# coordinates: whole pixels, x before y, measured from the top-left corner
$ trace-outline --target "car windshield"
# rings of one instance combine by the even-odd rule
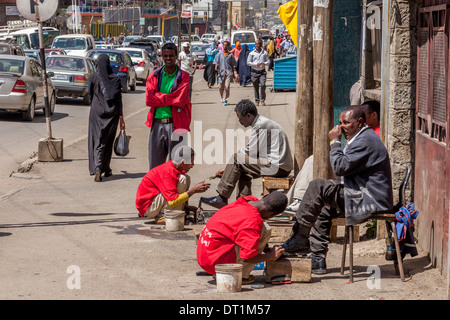
[[[25,54],[28,58],[29,57],[33,58],[39,61],[39,53],[37,51],[33,51],[31,52],[25,52]]]
[[[85,38],[80,37],[78,38],[57,38],[55,39],[53,44],[53,48],[61,49],[74,50],[82,50],[86,49],[86,43]]]
[[[197,53],[205,53],[206,49],[210,46],[208,45],[192,45],[191,50],[192,52]]]
[[[127,36],[129,37],[125,37],[124,42],[129,42],[135,39],[139,39],[142,37],[138,36]]]
[[[255,43],[256,40],[254,34],[252,33],[235,33],[233,37],[233,44],[235,44],[238,40],[241,44],[246,43]]]
[[[158,41],[162,41],[162,37],[160,36],[149,36],[146,38],[151,39],[153,39]]]
[[[0,73],[4,73],[23,74],[24,67],[25,61],[21,60],[9,59],[0,58]]]
[[[126,51],[130,56],[132,58],[142,58],[142,53],[141,51],[127,50]]]
[[[11,49],[9,45],[5,44],[0,44],[0,54],[11,54]]]
[[[98,52],[93,52],[93,55],[89,56],[96,61],[101,54],[105,54],[108,55],[111,64],[123,64],[123,62],[122,55],[117,53],[111,52],[102,52],[96,51]]]
[[[70,70],[75,71],[85,71],[84,59],[80,58],[72,57],[50,56],[46,59],[46,64],[47,68],[56,69]]]

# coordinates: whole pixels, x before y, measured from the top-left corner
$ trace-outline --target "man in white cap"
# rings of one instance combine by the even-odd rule
[[[183,45],[183,51],[179,53],[178,60],[178,66],[184,71],[189,73],[190,75],[189,90],[189,96],[191,100],[191,97],[192,93],[193,77],[197,68],[197,63],[196,61],[197,57],[194,53],[190,52],[190,45],[187,41]]]

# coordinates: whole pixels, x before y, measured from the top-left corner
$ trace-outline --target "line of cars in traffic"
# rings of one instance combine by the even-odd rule
[[[145,83],[148,76],[153,70],[162,64],[162,59],[158,53],[159,47],[155,41],[133,41],[126,47],[98,48],[91,35],[72,35],[56,36],[51,47],[44,50],[45,56],[45,63],[48,81],[48,93],[51,115],[55,112],[56,97],[63,97],[82,98],[85,104],[89,104],[88,83],[88,77],[96,71],[95,60],[102,53],[108,54],[113,71],[121,79],[122,87],[122,92],[134,91],[138,81]],[[44,71],[39,50],[31,49],[24,50],[14,42],[0,43],[0,110],[21,112],[23,120],[33,121],[35,114],[35,110],[44,109]]]
[[[101,53],[108,54],[113,71],[121,80],[123,93],[136,90],[137,82],[145,83],[147,78],[153,70],[162,65],[161,49],[166,40],[161,36],[151,36],[147,37],[135,36],[126,37],[121,46],[96,42],[92,35],[82,34],[56,35],[50,48],[44,50],[48,84],[48,93],[51,115],[54,111],[57,97],[83,98],[84,104],[90,104],[88,89],[88,77],[96,71],[95,61]],[[36,109],[44,109],[44,78],[39,49],[24,49],[16,43],[0,43],[0,110],[21,112],[24,120],[33,121]],[[197,55],[197,65],[202,64],[206,49],[209,45],[206,40],[201,41],[197,35],[191,35],[191,51]],[[182,42],[190,39],[182,38]],[[177,39],[171,39],[176,43]]]

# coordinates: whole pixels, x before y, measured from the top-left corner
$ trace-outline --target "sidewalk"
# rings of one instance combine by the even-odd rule
[[[96,184],[88,173],[87,144],[86,138],[65,147],[63,163],[36,163],[28,174],[41,179],[8,178],[3,189],[16,192],[0,199],[0,233],[2,262],[0,266],[0,299],[223,299],[363,299],[444,299],[446,295],[443,278],[429,263],[422,251],[418,257],[405,259],[405,267],[410,273],[409,281],[402,283],[393,273],[393,265],[384,259],[384,242],[364,241],[355,244],[355,284],[346,284],[348,277],[339,274],[342,245],[335,243],[331,244],[327,261],[329,273],[322,276],[313,276],[313,283],[299,283],[283,286],[266,285],[264,289],[253,289],[244,285],[242,293],[232,294],[217,293],[214,279],[209,276],[197,276],[196,272],[201,270],[196,261],[196,250],[193,226],[186,226],[185,231],[169,233],[149,219],[138,218],[134,202],[137,187],[148,168],[147,157],[148,129],[144,124],[147,114],[146,109],[128,117],[125,107],[127,134],[131,136],[129,156],[122,158],[113,156],[112,165],[113,175]],[[234,105],[242,98],[253,98],[253,87],[242,88],[233,83],[228,106],[222,107],[217,87],[211,90],[199,76],[194,84],[192,137],[203,141],[203,159],[208,159],[207,154],[215,155],[214,150],[216,133],[223,133],[227,129],[242,129],[234,113]],[[285,128],[293,151],[294,136],[295,92],[271,92],[267,86],[267,106],[258,108],[259,112],[279,123]],[[197,165],[189,172],[193,183],[206,179],[224,166],[220,163],[207,164],[197,155]],[[381,273],[381,289],[368,289],[366,269],[371,265],[380,266]],[[253,183],[253,194],[260,197],[262,189],[260,178]],[[211,181],[211,187],[206,196],[214,196],[218,180]],[[262,271],[254,271],[258,283],[264,284]],[[200,195],[194,195],[188,203],[197,206]],[[79,270],[79,282],[73,280],[73,270]],[[139,96],[135,103],[143,103],[145,99]]]

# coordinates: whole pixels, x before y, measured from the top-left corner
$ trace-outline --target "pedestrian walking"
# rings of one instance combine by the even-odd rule
[[[193,78],[197,68],[197,64],[196,60],[197,58],[196,54],[190,51],[190,45],[187,41],[183,45],[183,52],[180,52],[179,56],[178,57],[178,65],[181,69],[182,70],[186,72],[190,75],[189,88],[189,97],[191,100],[192,96],[192,92]]]
[[[205,51],[206,65],[204,72],[204,77],[205,81],[207,81],[209,89],[213,87],[216,81],[216,73],[214,64],[214,60],[218,52],[217,47],[215,42],[212,42],[209,47]]]
[[[284,57],[286,56],[288,52],[291,48],[292,45],[293,47],[293,43],[291,41],[289,36],[286,36],[286,37],[282,43],[280,44],[281,50],[281,56]]]
[[[248,65],[247,63],[247,59],[250,53],[250,51],[247,44],[244,44],[238,58],[237,62],[236,67],[239,77],[239,81],[240,85],[244,87],[249,84],[251,83],[251,69]]]
[[[251,80],[253,84],[254,89],[255,101],[256,107],[261,103],[262,107],[266,105],[265,101],[266,95],[265,88],[266,90],[266,77],[267,73],[264,66],[269,65],[270,62],[268,54],[262,48],[262,40],[257,40],[255,43],[255,47],[253,51],[249,55],[247,60],[247,64],[251,67]]]
[[[162,48],[164,66],[153,71],[151,75],[147,78],[146,87],[146,105],[150,107],[146,124],[150,129],[148,148],[149,170],[166,162],[168,157],[171,161],[173,152],[176,151],[176,146],[186,144],[186,133],[190,131],[191,115],[191,110],[192,106],[189,97],[189,83],[190,75],[186,72],[181,70],[176,64],[178,54],[176,45],[172,43],[166,43]]]
[[[240,53],[242,49],[240,42],[241,41],[237,41],[235,47],[229,51],[234,54],[235,59],[237,62]]]
[[[217,79],[219,86],[219,91],[223,105],[226,106],[230,95],[230,86],[233,76],[238,79],[238,75],[235,68],[236,62],[233,54],[229,52],[230,45],[230,41],[223,41],[223,51],[219,53],[216,57],[214,61],[215,68],[218,74]]]
[[[281,56],[281,44],[283,41],[283,39],[279,33],[276,39],[275,38],[276,50],[276,54],[277,58],[280,58]]]
[[[88,130],[88,147],[89,169],[90,175],[95,175],[95,181],[98,182],[102,181],[102,173],[106,177],[110,176],[112,172],[110,165],[112,154],[114,141],[118,125],[120,122],[120,129],[125,131],[125,123],[123,117],[123,111],[121,87],[120,79],[113,73],[108,55],[102,54],[98,57],[97,64],[97,71],[89,77],[88,82],[89,95],[91,102]]]

